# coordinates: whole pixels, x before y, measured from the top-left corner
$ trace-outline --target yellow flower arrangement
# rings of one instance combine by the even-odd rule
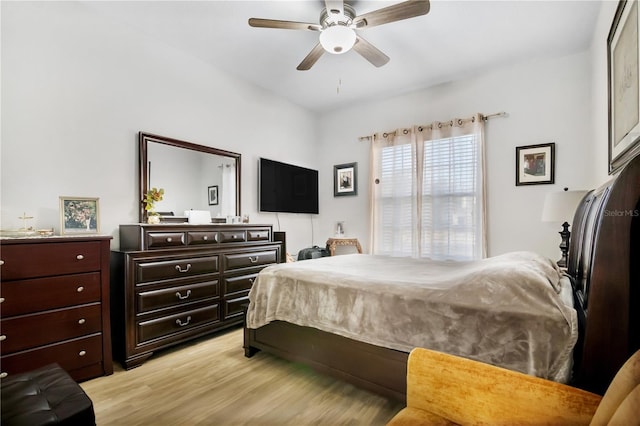
[[[145,211],[147,211],[149,215],[158,215],[155,211],[155,202],[162,201],[164,194],[164,189],[158,189],[154,187],[145,193],[144,201],[145,205]]]

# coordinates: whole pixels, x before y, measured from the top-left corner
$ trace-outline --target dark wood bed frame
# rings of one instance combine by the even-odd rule
[[[573,236],[570,246],[568,272],[574,280],[574,295],[579,322],[579,338],[574,351],[574,371],[571,385],[602,394],[617,371],[628,357],[640,347],[640,332],[631,324],[638,324],[640,314],[637,305],[640,286],[640,155],[634,159],[615,177],[599,188],[589,192],[578,207],[573,222]],[[372,391],[401,401],[405,401],[407,353],[367,344],[315,329],[278,321],[256,329],[245,328],[244,337],[245,356],[249,357],[261,350],[289,360],[304,363],[315,369]]]

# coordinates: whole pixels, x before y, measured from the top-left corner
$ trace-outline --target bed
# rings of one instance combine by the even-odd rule
[[[250,357],[260,349],[293,361],[303,362],[317,369],[378,393],[401,400],[405,399],[407,358],[411,347],[420,346],[460,355],[602,393],[620,366],[640,344],[638,333],[630,325],[639,319],[631,305],[637,298],[640,269],[640,158],[636,158],[617,176],[606,184],[588,193],[576,211],[566,276],[551,262],[532,253],[516,252],[450,268],[441,261],[431,265],[431,272],[420,269],[416,260],[390,258],[391,264],[383,265],[383,258],[365,255],[340,256],[266,268],[260,275],[252,290],[245,328],[244,354]],[[317,280],[318,289],[303,280]],[[390,281],[403,284],[399,293],[396,287]],[[278,286],[290,290],[278,294]],[[429,282],[426,290],[420,283]],[[335,300],[346,301],[345,307]]]

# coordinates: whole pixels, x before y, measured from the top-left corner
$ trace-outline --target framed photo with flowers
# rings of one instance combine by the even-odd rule
[[[99,233],[99,198],[81,197],[76,197],[60,196],[60,231],[61,235],[94,234]]]

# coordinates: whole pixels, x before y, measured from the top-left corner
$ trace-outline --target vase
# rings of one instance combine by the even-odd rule
[[[160,216],[158,215],[148,215],[147,219],[147,223],[150,224],[159,224],[160,222]]]

